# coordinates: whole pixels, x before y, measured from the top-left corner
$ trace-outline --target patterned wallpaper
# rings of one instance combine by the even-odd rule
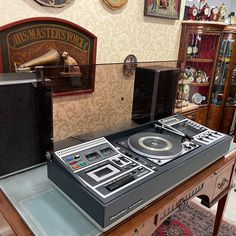
[[[128,0],[128,3],[122,8],[118,10],[112,10],[107,7],[102,0],[75,0],[69,5],[63,8],[50,8],[41,6],[33,0],[14,0],[8,1],[4,0],[0,0],[0,16],[1,14],[0,26],[19,20],[32,17],[55,17],[65,19],[73,22],[81,26],[96,35],[98,39],[97,56],[97,63],[102,63],[123,62],[125,58],[128,54],[135,54],[140,61],[174,60],[177,58],[180,33],[180,27],[181,21],[177,20],[171,20],[160,18],[144,16],[144,0]],[[182,18],[185,2],[185,0],[182,3]]]
[[[95,90],[94,93],[68,97],[54,97],[53,103],[54,107],[54,133],[55,139],[61,139],[73,135],[79,135],[87,133],[106,130],[108,131],[114,131],[120,127],[130,127],[131,119],[133,95],[134,79],[134,75],[128,77],[123,74],[123,64],[111,64],[109,65],[97,65],[96,70]],[[173,61],[174,62],[143,63],[139,63],[139,66],[152,65],[158,65],[175,67],[177,62]]]
[[[144,0],[129,0],[127,4],[120,10],[111,10],[104,4],[102,0],[75,0],[69,5],[61,9],[42,7],[32,0],[12,0],[10,1],[0,0],[1,26],[22,19],[33,17],[53,17],[62,18],[73,22],[85,28],[97,36],[98,40],[97,45],[97,64],[114,63],[122,63],[128,54],[135,54],[139,62],[158,61],[169,61],[177,59],[179,43],[181,21],[149,17],[144,17]],[[62,139],[72,135],[82,134],[92,131],[106,128],[111,129],[121,123],[125,123],[130,122],[134,81],[133,76],[127,78],[122,73],[123,64],[111,64],[109,65],[100,65],[96,67],[95,88],[95,92],[88,94],[53,98],[54,126],[54,136],[56,140]],[[182,0],[182,7],[181,16],[182,18],[185,0]]]

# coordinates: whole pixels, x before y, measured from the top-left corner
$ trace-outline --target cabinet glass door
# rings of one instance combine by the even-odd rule
[[[213,88],[212,87],[212,92],[211,103],[217,105],[221,105],[225,89],[226,82],[230,64],[232,53],[232,47],[234,42],[234,38],[233,34],[224,34],[224,37],[221,44],[217,65]],[[229,103],[234,103],[234,94],[231,98],[227,99]],[[230,93],[232,96],[233,91]]]

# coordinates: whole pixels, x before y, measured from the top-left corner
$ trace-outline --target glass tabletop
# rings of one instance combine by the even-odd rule
[[[38,236],[65,236],[63,235],[72,236],[95,236],[100,234],[99,229],[92,223],[68,200],[51,184],[47,177],[47,172],[46,165],[43,165],[16,175],[0,180],[0,187],[25,221],[34,234]]]

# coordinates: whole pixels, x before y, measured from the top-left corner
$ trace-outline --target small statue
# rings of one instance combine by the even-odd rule
[[[227,9],[224,3],[223,3],[221,7],[219,9],[219,21],[224,22],[226,18],[227,14]]]
[[[213,6],[211,9],[211,13],[210,18],[211,21],[218,21],[219,17],[219,8],[217,6]]]
[[[78,64],[75,59],[68,54],[68,52],[64,51],[62,55],[62,57],[64,61],[65,68],[65,72],[72,73],[70,72],[75,73],[80,73],[80,66],[79,68]],[[67,68],[69,69],[66,69]]]

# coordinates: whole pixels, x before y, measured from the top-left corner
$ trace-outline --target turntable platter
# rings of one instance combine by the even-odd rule
[[[128,145],[130,149],[136,153],[145,157],[157,159],[172,159],[180,155],[182,151],[183,147],[182,148],[181,140],[172,138],[172,137],[166,135],[149,132],[143,132],[141,133],[137,133],[129,137],[128,141]]]

